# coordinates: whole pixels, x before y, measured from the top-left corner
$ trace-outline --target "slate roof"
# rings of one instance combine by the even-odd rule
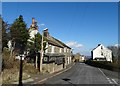
[[[49,35],[49,37],[44,37],[48,40],[45,40],[50,44],[63,48],[66,47],[70,49],[71,49],[71,48],[59,40]]]
[[[98,44],[98,46],[91,51],[93,51],[94,50],[101,45],[103,44]]]
[[[102,44],[98,44],[98,46],[91,51],[93,51],[100,46],[104,46]],[[106,47],[105,48],[110,51],[112,51]]]

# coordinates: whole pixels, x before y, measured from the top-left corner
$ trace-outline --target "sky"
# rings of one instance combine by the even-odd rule
[[[116,2],[120,1],[120,0],[0,0],[0,1],[5,2]]]
[[[12,24],[16,18],[18,18],[19,15],[23,15],[24,21],[26,22],[28,29],[30,26],[32,21],[32,17],[33,17],[37,20],[39,28],[39,32],[41,33],[43,29],[48,28],[49,30],[50,35],[60,40],[65,43],[72,48],[74,53],[80,52],[81,54],[86,55],[90,55],[90,51],[94,48],[100,43],[106,46],[106,47],[112,45],[118,44],[118,3],[116,2],[3,2],[2,5],[2,16],[4,20],[10,24]]]

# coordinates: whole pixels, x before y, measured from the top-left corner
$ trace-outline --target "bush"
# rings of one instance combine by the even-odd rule
[[[3,64],[2,63],[3,67],[1,68],[5,69],[8,69],[13,67],[13,63],[11,58],[10,60],[10,52],[4,49],[2,54],[3,62],[2,60]]]
[[[10,59],[10,52],[8,50],[4,50],[2,53],[3,59],[3,68],[2,66],[3,72],[3,83],[8,83],[14,81],[18,81],[19,77],[20,60],[19,62],[19,60],[15,60],[12,56]],[[23,61],[23,71],[22,69],[23,73],[23,79],[26,79],[30,77],[29,73],[30,74],[35,74],[39,72],[37,69],[36,70],[33,64],[25,63],[25,61]]]
[[[19,61],[14,61],[16,60],[12,57],[10,57],[10,51],[6,50],[5,49],[2,53],[2,59],[3,57],[2,66],[3,71],[5,69],[10,69],[15,67],[18,68],[19,66]]]
[[[39,72],[39,70],[34,68],[36,67],[35,66],[29,63],[24,63],[23,66],[23,71],[30,74],[35,74]]]
[[[118,71],[117,72],[120,70],[120,64],[116,63],[112,63],[107,61],[95,61],[89,60],[85,62],[87,64],[92,66],[106,69],[114,71]]]

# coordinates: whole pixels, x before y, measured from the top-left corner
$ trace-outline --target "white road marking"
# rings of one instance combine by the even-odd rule
[[[108,81],[110,81],[108,82],[112,84],[112,80],[111,82],[110,78],[107,78]]]
[[[98,68],[102,74],[106,77],[107,80],[108,78],[103,72],[100,68]]]
[[[113,82],[114,82],[115,84],[119,84],[114,79],[110,80],[110,78],[107,77],[100,68],[98,68],[101,72],[106,78],[109,81],[110,84],[113,84]],[[112,81],[114,81],[112,82]]]
[[[107,80],[110,82],[108,83],[113,84],[111,80],[109,79]]]
[[[111,80],[106,76],[100,68],[98,68],[100,71],[106,78],[110,84],[112,84]]]
[[[119,84],[114,80],[116,79],[112,79],[112,80],[115,84]]]

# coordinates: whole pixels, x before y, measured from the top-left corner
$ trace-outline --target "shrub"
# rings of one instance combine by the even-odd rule
[[[35,66],[29,63],[24,63],[23,66],[23,71],[30,74],[35,74],[39,72],[39,70],[34,68],[36,67]]]
[[[89,60],[85,62],[86,64],[97,67],[106,69],[114,71],[119,71],[120,67],[120,64],[108,62],[109,61],[95,61]]]
[[[16,67],[14,68],[19,68],[19,61],[16,60],[12,57],[10,57],[10,51],[9,51],[6,49],[4,49],[2,53],[2,59],[3,57],[2,62],[2,67],[3,71],[5,69],[10,69]]]

